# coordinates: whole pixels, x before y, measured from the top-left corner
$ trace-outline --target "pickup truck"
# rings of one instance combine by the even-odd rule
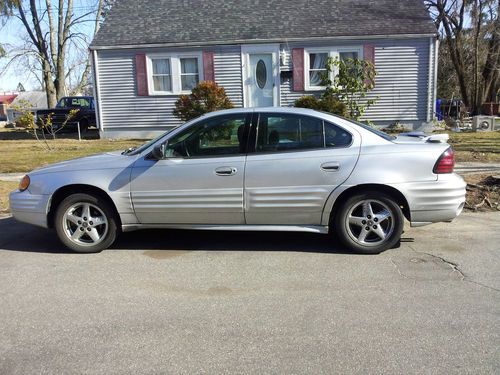
[[[76,132],[78,122],[80,125],[80,132],[86,132],[90,126],[96,126],[95,102],[93,97],[85,96],[74,96],[72,97],[64,97],[60,99],[55,108],[51,109],[38,110],[36,113],[37,123],[38,127],[43,127],[47,122],[47,116],[51,117],[53,131],[70,132]],[[69,120],[64,124],[71,110],[77,110]]]

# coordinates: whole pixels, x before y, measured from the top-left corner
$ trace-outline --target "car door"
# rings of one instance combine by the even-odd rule
[[[323,208],[328,197],[335,188],[346,180],[354,168],[358,158],[360,149],[359,134],[353,134],[339,126],[316,117],[277,112],[255,114],[252,132],[255,145],[253,152],[248,154],[245,175],[245,216],[247,224],[300,225],[320,225]]]
[[[136,162],[133,168],[131,178],[131,196],[135,212],[140,222],[146,224],[244,224],[243,197],[243,184],[245,164],[246,142],[251,113],[237,113],[228,115],[221,115],[201,120],[169,137],[165,149],[165,158],[161,160],[152,160],[146,156]]]

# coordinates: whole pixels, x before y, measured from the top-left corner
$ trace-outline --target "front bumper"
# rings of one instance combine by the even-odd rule
[[[49,195],[34,195],[30,193],[29,189],[23,192],[17,191],[11,192],[9,198],[10,210],[14,218],[19,221],[42,227],[48,228],[47,214],[48,212],[50,197]]]
[[[410,210],[411,222],[411,226],[420,226],[438,222],[447,222],[451,221],[461,213],[465,204],[466,190],[466,183],[461,177],[454,173],[452,174],[440,174],[437,181],[419,182],[402,184],[396,187],[406,196]]]

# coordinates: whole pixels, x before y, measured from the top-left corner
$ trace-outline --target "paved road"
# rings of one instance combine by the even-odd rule
[[[152,231],[125,234],[114,248],[100,254],[84,255],[65,253],[51,233],[16,223],[10,218],[0,219],[0,293],[0,374],[60,373],[134,374],[251,373],[408,373],[475,374],[500,373],[500,213],[463,214],[456,222],[407,230],[400,248],[375,256],[352,255],[330,244],[325,237],[307,234]]]

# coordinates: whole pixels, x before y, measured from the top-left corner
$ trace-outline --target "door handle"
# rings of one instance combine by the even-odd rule
[[[340,163],[338,162],[328,162],[321,164],[321,169],[325,170],[323,171],[333,172],[338,171],[340,168]]]
[[[235,175],[237,172],[237,168],[233,167],[220,167],[215,169],[215,174],[219,176],[228,176]]]

